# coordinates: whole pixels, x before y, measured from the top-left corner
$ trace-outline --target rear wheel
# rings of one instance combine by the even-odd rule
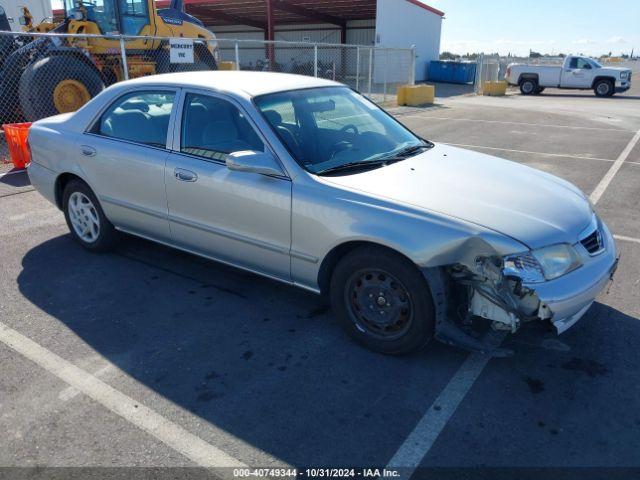
[[[105,215],[97,199],[89,187],[83,182],[79,180],[71,180],[65,188],[63,194],[63,208],[66,222],[74,239],[86,249],[95,252],[104,252],[113,248],[119,239],[118,233]]]
[[[37,61],[29,65],[22,74],[19,86],[19,97],[22,110],[27,121],[33,121],[60,113],[74,112],[105,88],[104,84],[98,71],[74,56],[68,55],[54,55]]]
[[[536,93],[536,90],[538,87],[537,81],[534,79],[523,79],[520,83],[520,90],[523,95],[530,95]]]
[[[613,95],[614,91],[614,84],[609,80],[603,79],[597,81],[594,85],[594,92],[597,97],[608,97]]]
[[[332,276],[330,291],[331,301],[333,309],[346,331],[357,341],[371,350],[385,354],[405,354],[424,346],[434,334],[434,308],[428,284],[415,265],[400,255],[386,249],[377,247],[365,247],[352,251],[339,262]]]

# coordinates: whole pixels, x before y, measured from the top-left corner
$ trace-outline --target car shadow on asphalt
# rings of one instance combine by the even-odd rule
[[[251,446],[292,465],[385,465],[467,358],[467,354],[435,342],[418,354],[399,358],[376,355],[352,343],[342,332],[325,303],[318,296],[143,240],[127,237],[114,254],[89,254],[65,235],[44,242],[26,253],[17,282],[23,297],[74,333],[64,351],[73,351],[75,335],[136,382],[124,391],[145,404],[150,390]],[[442,441],[457,446],[472,434],[482,445],[492,424],[476,419],[493,416],[497,436],[503,429],[512,432],[513,444],[547,441],[549,417],[565,429],[565,438],[573,428],[584,438],[583,427],[605,411],[614,417],[631,405],[623,392],[637,390],[636,383],[624,386],[636,372],[623,348],[640,344],[640,321],[602,303],[596,303],[578,325],[559,338],[535,324],[508,338],[504,345],[516,351],[512,358],[492,360],[479,379]],[[577,435],[558,443],[548,465],[559,465],[578,439]],[[445,464],[464,464],[457,448],[433,451],[434,459]],[[533,461],[527,449],[498,458],[497,465]],[[599,425],[600,435],[629,440],[619,427]],[[594,442],[588,453],[594,464],[611,456]],[[559,411],[556,404],[561,388],[568,401]],[[536,422],[520,424],[529,411],[536,411]]]
[[[344,334],[324,302],[316,295],[244,272],[129,236],[114,254],[97,255],[86,252],[66,235],[43,242],[25,254],[17,284],[25,298],[65,327],[135,381],[141,390],[128,393],[144,404],[149,389],[222,430],[280,460],[296,465],[382,465],[392,456],[467,356],[465,353],[437,343],[426,351],[399,358],[378,355],[357,346]],[[70,336],[68,350],[78,340]]]

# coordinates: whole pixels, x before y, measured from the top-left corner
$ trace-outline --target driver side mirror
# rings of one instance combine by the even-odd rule
[[[241,172],[254,173],[265,175],[280,176],[284,174],[278,163],[272,153],[268,151],[263,152],[253,151],[240,151],[231,153],[227,156],[226,165],[229,170]]]

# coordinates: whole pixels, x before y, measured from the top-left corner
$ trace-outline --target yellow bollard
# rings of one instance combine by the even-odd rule
[[[235,62],[231,61],[222,61],[218,63],[218,70],[225,71],[232,70],[236,70],[236,66]]]

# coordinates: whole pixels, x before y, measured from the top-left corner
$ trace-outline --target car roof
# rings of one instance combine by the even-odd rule
[[[233,94],[243,92],[253,97],[265,94],[297,89],[332,86],[338,86],[342,84],[328,80],[307,76],[281,73],[245,71],[198,71],[196,72],[185,72],[156,75],[142,77],[126,82],[131,85],[174,85],[180,87],[190,87],[211,88],[219,91]]]

